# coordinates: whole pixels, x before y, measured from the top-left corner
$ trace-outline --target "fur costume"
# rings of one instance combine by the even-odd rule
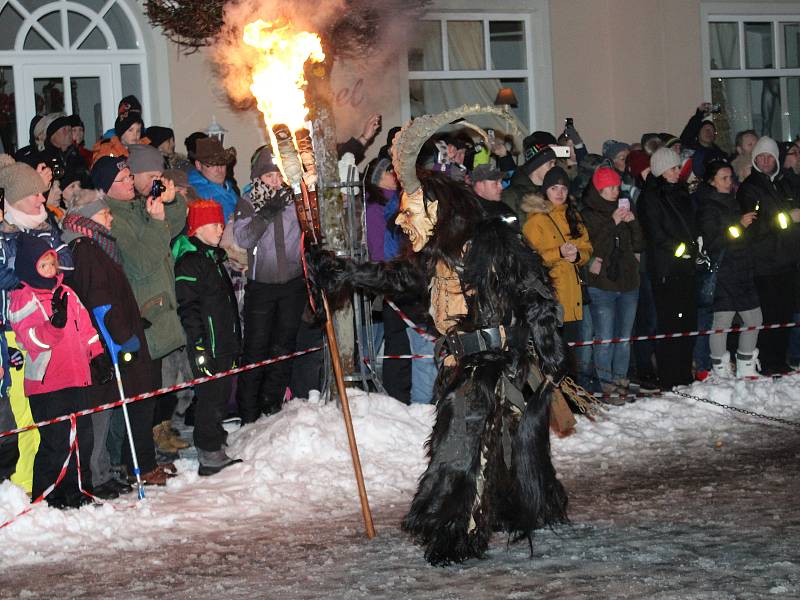
[[[411,239],[415,254],[387,263],[356,264],[313,247],[308,253],[309,279],[328,293],[333,304],[355,288],[396,298],[413,297],[430,302],[434,321],[444,338],[439,346],[447,356],[440,366],[433,394],[437,409],[435,425],[427,445],[429,461],[402,527],[425,547],[425,557],[432,565],[445,565],[484,555],[492,532],[501,528],[517,539],[531,539],[534,529],[566,522],[567,498],[550,459],[549,428],[550,395],[561,371],[563,352],[557,331],[558,311],[550,279],[539,255],[527,245],[521,236],[499,218],[488,215],[468,186],[430,174],[411,191],[404,181],[406,192],[399,222]],[[434,224],[428,232],[410,231],[401,222],[404,213],[411,214],[410,194],[423,194],[424,207]]]

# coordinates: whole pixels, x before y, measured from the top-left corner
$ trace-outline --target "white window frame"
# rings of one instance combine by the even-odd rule
[[[792,22],[800,23],[800,4],[765,4],[752,2],[747,4],[721,3],[704,3],[701,7],[701,28],[703,75],[703,88],[706,100],[711,100],[711,80],[716,77],[721,78],[742,78],[767,77],[779,79],[781,108],[781,128],[783,140],[792,138],[786,77],[800,77],[800,68],[785,68],[785,53],[783,31],[779,23]],[[738,23],[739,57],[740,69],[712,69],[710,65],[711,61],[709,24],[713,22],[734,22]],[[768,69],[746,69],[746,47],[744,33],[744,22],[765,22],[773,24],[773,52],[775,67]]]
[[[531,130],[537,121],[536,105],[536,93],[534,75],[533,45],[534,41],[530,14],[494,12],[431,12],[425,14],[419,21],[439,21],[441,29],[442,59],[442,70],[408,71],[407,51],[402,58],[408,77],[408,81],[401,96],[401,107],[403,120],[410,118],[409,82],[416,80],[491,79],[526,79],[528,88],[528,112],[529,122],[523,124]],[[483,22],[484,54],[484,63],[487,68],[482,70],[449,70],[449,55],[447,43],[447,21],[479,21]],[[509,70],[491,69],[491,53],[489,25],[490,21],[523,21],[524,32],[526,68]]]
[[[34,10],[21,24],[17,32],[13,50],[0,51],[0,66],[12,66],[16,108],[17,142],[19,148],[27,144],[28,127],[35,110],[33,99],[24,97],[28,86],[24,72],[49,66],[56,74],[66,78],[84,76],[93,65],[104,71],[110,65],[112,101],[107,107],[104,102],[102,121],[104,131],[113,127],[116,116],[117,103],[122,99],[121,65],[135,64],[139,66],[143,114],[146,123],[172,123],[170,81],[166,42],[162,35],[147,23],[141,4],[135,0],[117,0],[116,4],[125,14],[135,36],[138,49],[120,49],[116,47],[115,37],[102,17],[115,1],[107,0],[97,14],[83,4],[67,0],[53,0],[48,4]],[[65,44],[58,44],[37,21],[46,14],[52,13],[55,4],[62,13],[62,38]],[[92,23],[70,47],[65,14],[68,10],[86,16]],[[109,50],[77,50],[95,24],[109,42]],[[49,43],[58,48],[47,50],[24,50],[24,41],[29,28],[33,28]],[[18,0],[0,0],[0,11],[9,3],[20,15],[28,12]],[[65,109],[70,103],[69,93],[65,89]]]

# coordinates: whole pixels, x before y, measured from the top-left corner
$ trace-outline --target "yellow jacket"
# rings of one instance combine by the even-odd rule
[[[581,320],[583,315],[581,283],[578,268],[586,264],[592,256],[593,249],[586,229],[582,222],[580,228],[581,234],[579,238],[573,240],[569,235],[569,228],[566,217],[566,204],[555,206],[548,200],[539,195],[527,195],[522,202],[522,209],[529,214],[522,231],[529,244],[541,255],[545,265],[549,268],[558,299],[564,310],[564,322]],[[570,263],[560,255],[560,246],[566,242],[572,243],[578,248],[579,256],[576,263]]]

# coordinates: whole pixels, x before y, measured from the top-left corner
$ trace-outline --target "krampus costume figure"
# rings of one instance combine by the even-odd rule
[[[442,337],[436,349],[442,359],[434,392],[438,415],[427,447],[430,460],[402,527],[424,546],[426,559],[433,565],[445,565],[484,555],[492,532],[501,528],[517,538],[531,539],[534,529],[566,522],[567,497],[551,463],[549,443],[549,407],[553,382],[558,380],[564,353],[557,333],[558,309],[548,274],[540,258],[512,228],[497,217],[487,215],[470,188],[437,175],[418,175],[415,169],[416,153],[430,134],[465,111],[487,112],[475,108],[419,118],[404,128],[395,140],[395,169],[405,190],[397,222],[410,239],[414,256],[387,263],[356,264],[315,249],[309,253],[310,278],[334,298],[355,288],[394,297],[414,295],[430,299],[430,313]]]

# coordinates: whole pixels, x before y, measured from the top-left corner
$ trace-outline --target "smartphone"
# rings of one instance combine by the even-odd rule
[[[5,211],[5,189],[1,187],[0,188],[0,211]]]
[[[557,158],[570,158],[570,148],[567,146],[560,146],[554,145],[550,147],[552,148]]]
[[[564,125],[565,129],[573,126],[574,121],[572,117],[566,117],[565,120]]]
[[[622,209],[630,210],[630,202],[629,198],[619,198],[618,201],[618,207]]]

